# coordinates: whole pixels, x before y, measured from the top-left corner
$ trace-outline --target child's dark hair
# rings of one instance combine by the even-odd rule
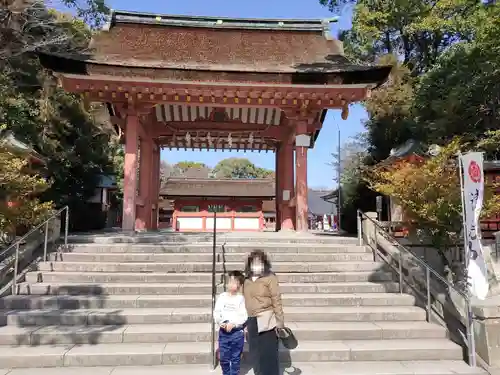
[[[245,274],[248,276],[252,275],[251,274],[251,266],[253,262],[255,259],[259,259],[262,263],[264,267],[264,274],[268,274],[271,270],[271,264],[265,252],[261,250],[255,250],[250,253],[250,254],[247,259],[245,270]]]
[[[236,279],[240,285],[241,286],[243,286],[245,279],[244,274],[240,271],[235,270],[233,271],[228,272],[228,277],[230,278],[232,277]]]

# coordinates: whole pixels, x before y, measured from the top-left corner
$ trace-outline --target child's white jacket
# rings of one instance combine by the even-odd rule
[[[217,299],[214,310],[214,318],[215,324],[219,326],[223,323],[228,322],[235,325],[236,327],[240,327],[247,321],[248,317],[244,299],[243,295],[239,294],[232,295],[226,292],[221,293]]]

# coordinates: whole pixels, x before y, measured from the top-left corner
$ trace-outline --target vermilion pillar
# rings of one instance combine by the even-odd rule
[[[137,115],[128,115],[125,130],[125,146],[124,169],[123,205],[122,229],[128,231],[133,231],[135,227],[136,201],[137,177],[137,162],[138,140],[138,131],[139,124]]]
[[[307,153],[310,140],[309,136],[301,132],[296,137],[296,152],[295,156],[296,168],[296,231],[308,231],[308,196],[307,173]],[[298,128],[299,132],[300,128]]]
[[[155,230],[158,229],[159,202],[160,182],[160,153],[161,151],[159,146],[155,144],[153,146],[153,159],[152,182],[151,190],[152,192],[152,201],[151,224],[151,229]]]
[[[275,209],[276,213],[275,222],[275,227],[276,231],[281,230],[281,209],[282,199],[281,195],[282,187],[282,179],[280,173],[282,168],[281,163],[282,165],[282,152],[280,152],[281,148],[281,144],[278,144],[275,155]]]
[[[282,188],[279,195],[281,200],[281,230],[294,230],[294,208],[290,206],[290,202],[294,195],[294,174],[293,145],[285,141],[280,148],[280,177]]]
[[[152,205],[152,197],[153,191],[152,187],[153,181],[153,142],[151,138],[146,135],[141,140],[140,144],[139,173],[139,204],[137,207],[137,212],[135,224],[135,230],[144,230],[151,229]]]

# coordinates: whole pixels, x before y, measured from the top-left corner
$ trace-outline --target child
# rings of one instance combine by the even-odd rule
[[[220,327],[219,334],[219,354],[223,375],[239,375],[241,356],[244,344],[244,328],[248,317],[243,295],[241,293],[241,288],[244,282],[244,275],[239,271],[230,271],[228,275],[227,292],[222,293],[218,298],[215,305],[214,314],[215,324]]]

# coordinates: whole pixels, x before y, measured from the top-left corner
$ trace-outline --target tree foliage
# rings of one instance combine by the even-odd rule
[[[402,63],[406,66],[415,74],[420,74],[432,66],[443,51],[458,40],[469,40],[474,34],[474,25],[479,20],[475,16],[482,5],[478,0],[450,0],[444,1],[424,0],[419,1],[397,0],[388,1],[384,0],[320,0],[321,4],[328,6],[330,10],[336,12],[347,6],[353,6],[352,29],[343,33],[344,42],[354,44],[346,49],[356,53],[360,59],[374,62],[379,57],[387,54],[400,56]]]
[[[443,253],[456,243],[457,237],[462,228],[462,208],[457,153],[479,148],[484,149],[484,145],[492,146],[492,142],[499,140],[500,130],[496,133],[487,133],[480,143],[472,146],[464,143],[463,139],[456,137],[447,145],[441,148],[437,156],[428,158],[420,163],[413,163],[406,161],[401,161],[391,166],[381,165],[367,172],[366,179],[372,189],[395,200],[402,208],[409,220],[409,224],[414,231],[418,231],[425,237],[431,240],[434,246]],[[500,196],[493,193],[496,186],[486,186],[485,196],[482,213],[483,217],[488,217],[500,211]],[[496,143],[497,148],[500,143]]]
[[[183,177],[206,178],[210,177],[217,178],[274,178],[274,171],[269,170],[256,166],[247,159],[243,158],[230,158],[221,160],[213,169],[202,162],[192,161],[182,161],[172,165],[164,161],[161,162],[160,171],[160,178],[163,184],[170,177]]]
[[[420,1],[395,0],[389,2],[381,0],[319,0],[336,13],[348,6],[353,10],[352,28],[341,32],[340,38],[344,41],[344,48],[348,57],[358,63],[375,63],[393,65],[392,71],[388,81],[372,93],[372,97],[364,102],[369,115],[366,125],[369,158],[365,159],[368,166],[388,158],[391,149],[413,139],[427,145],[434,144],[445,146],[457,135],[468,141],[477,141],[485,131],[498,128],[500,95],[499,82],[500,61],[498,32],[500,28],[500,4],[496,2],[483,2],[474,0]],[[373,199],[363,190],[361,180],[358,187],[360,192],[359,204],[371,205],[362,198]],[[497,150],[488,150],[487,158],[499,157]]]
[[[15,234],[17,228],[21,226],[28,227],[34,226],[42,222],[49,216],[52,211],[52,202],[40,202],[38,196],[49,188],[50,184],[43,177],[28,169],[29,164],[26,158],[15,155],[2,146],[0,147],[0,241],[8,242]]]
[[[434,143],[444,144],[456,135],[463,135],[468,139],[473,140],[486,131],[497,129],[500,121],[500,42],[497,36],[488,41],[478,40],[468,43],[458,43],[447,51],[438,59],[437,63],[428,73],[421,77],[416,93],[414,108],[414,114],[417,124],[426,130],[422,135],[425,140],[432,139]]]
[[[252,178],[274,178],[274,172],[263,168],[257,167],[251,162],[245,158],[240,158],[232,157],[221,161],[214,167],[213,172],[218,178],[241,178],[245,179]]]
[[[189,169],[207,168],[206,164],[202,162],[188,161],[183,161],[176,163],[173,167],[175,171],[176,169],[179,173],[183,173]]]
[[[69,205],[71,215],[85,216],[88,208],[87,200],[93,195],[102,174],[113,174],[120,171],[120,147],[110,125],[99,120],[95,113],[99,106],[85,104],[79,96],[68,93],[58,87],[51,74],[43,70],[33,52],[46,51],[70,53],[76,51],[86,51],[92,32],[83,21],[47,8],[41,1],[7,0],[5,8],[0,12],[3,21],[1,25],[0,38],[6,43],[0,44],[0,53],[4,58],[0,64],[0,121],[21,140],[31,145],[48,160],[47,173],[52,183],[39,197],[44,201],[52,201],[57,206]],[[74,6],[79,6],[79,2],[73,2]],[[80,220],[70,220],[71,224]]]
[[[79,15],[83,16],[83,20],[75,18],[69,15],[57,12],[51,9],[41,0],[3,0],[0,10],[0,66],[4,69],[12,64],[19,64],[22,59],[26,58],[25,54],[45,50],[65,53],[79,51],[86,46],[91,34],[87,25],[101,25],[105,16],[102,12],[107,10],[102,0],[86,0],[82,3],[78,0],[62,0],[63,5],[74,11]]]
[[[368,151],[368,144],[365,134],[359,134],[342,145],[340,152],[340,161],[337,153],[331,154],[334,161],[330,164],[334,169],[334,173],[338,174],[338,168],[340,163],[341,177],[340,175],[341,197],[340,207],[341,211],[341,223],[342,229],[351,232],[355,232],[357,228],[357,220],[356,213],[358,209],[368,211],[375,200],[376,193],[369,189],[363,178],[364,169],[366,164],[371,163],[371,157]],[[337,198],[339,193],[337,189]]]

